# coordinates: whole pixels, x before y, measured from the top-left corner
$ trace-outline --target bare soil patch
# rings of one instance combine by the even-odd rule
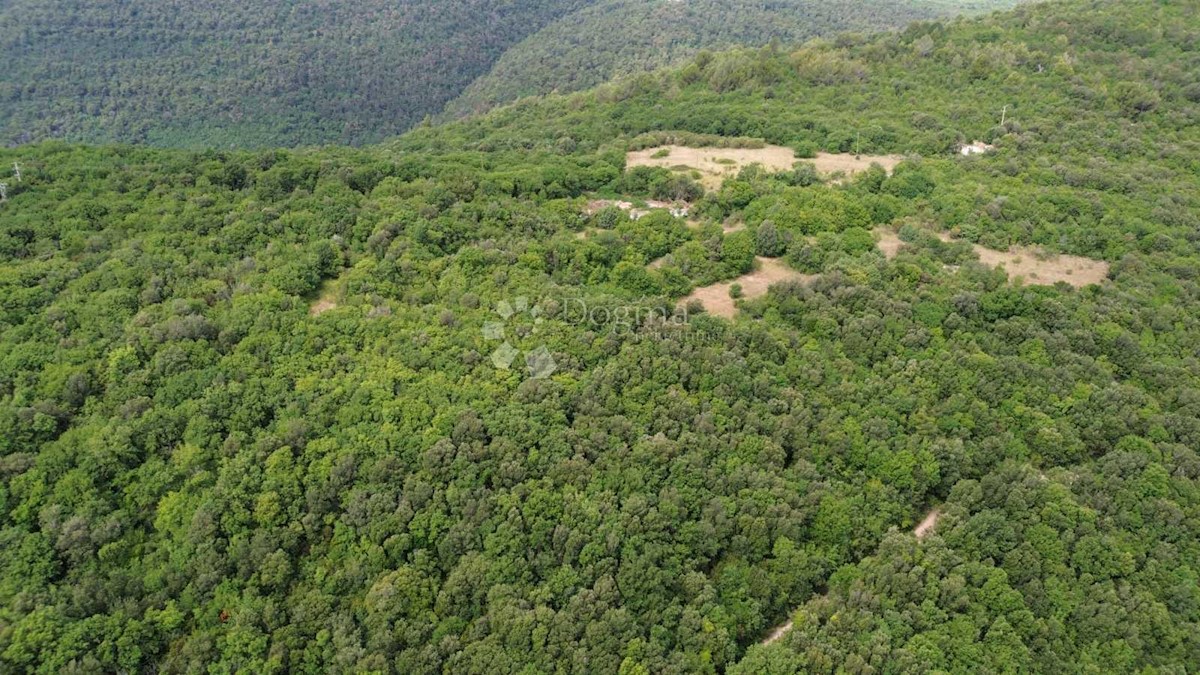
[[[900,155],[856,155],[849,153],[832,154],[828,153],[818,153],[814,159],[801,161],[811,161],[819,173],[828,175],[841,172],[848,176],[867,170],[872,164],[879,163],[889,175],[904,158]]]
[[[1007,251],[999,251],[975,244],[973,249],[983,264],[993,267],[1003,266],[1011,280],[1020,279],[1023,283],[1031,285],[1052,285],[1061,281],[1078,288],[1100,283],[1107,278],[1110,265],[1106,262],[1083,257],[1063,254],[1051,254],[1035,247],[1016,246]],[[875,231],[879,238],[877,246],[888,260],[894,258],[904,244],[896,233],[886,228],[880,228]],[[938,238],[946,242],[957,241],[947,232],[938,232]]]
[[[793,626],[793,621],[790,620],[773,630],[768,637],[760,643],[765,646],[769,645],[779,640],[791,630]]]
[[[793,270],[777,259],[761,257],[756,258],[758,269],[735,279],[696,289],[680,301],[680,306],[685,306],[693,300],[699,300],[709,314],[731,318],[737,313],[736,301],[728,294],[733,284],[741,284],[743,298],[750,299],[765,295],[771,285],[785,281],[811,281],[816,275],[807,275]]]
[[[680,170],[693,169],[701,173],[700,181],[706,189],[718,189],[726,178],[735,176],[746,166],[756,163],[771,171],[791,170],[797,161],[813,162],[819,174],[831,175],[840,173],[847,176],[866,170],[874,163],[879,163],[889,174],[904,157],[897,155],[865,155],[821,153],[810,159],[797,158],[792,148],[770,145],[756,149],[707,147],[697,148],[673,145],[645,149],[627,153],[627,167],[649,166]]]
[[[919,541],[931,534],[938,521],[941,514],[940,506],[931,510],[919,524],[914,528],[913,533]]]
[[[889,229],[883,228],[874,230],[879,238],[877,246],[888,260],[895,258],[904,243],[899,237],[898,234]]]
[[[620,200],[593,200],[588,202],[584,210],[585,215],[593,215],[605,208],[610,207],[616,207],[626,211],[632,210],[634,206],[631,202]]]
[[[318,296],[309,307],[309,316],[318,316],[323,313],[337,308],[339,305],[338,299],[340,294],[338,285],[330,281],[326,281],[322,285]]]
[[[1011,279],[1021,278],[1025,284],[1036,285],[1052,285],[1061,281],[1078,288],[1102,282],[1108,276],[1109,266],[1107,262],[1071,255],[1047,255],[1039,249],[1024,247],[1015,247],[1006,252],[997,251],[976,245],[974,248],[982,263],[993,267],[1003,265]]]
[[[767,146],[755,149],[741,148],[721,148],[713,147],[693,148],[675,145],[669,145],[631,152],[627,154],[627,167],[644,166],[661,167],[675,170],[679,168],[694,169],[701,173],[700,183],[707,189],[718,189],[725,179],[736,175],[745,166],[757,163],[772,171],[789,171],[797,160],[792,149],[780,146]],[[661,155],[664,150],[668,153],[663,156],[654,156]]]
[[[1061,281],[1078,288],[1100,283],[1106,279],[1109,271],[1109,263],[1084,257],[1064,254],[1050,254],[1036,247],[1014,246],[1008,251],[999,251],[976,244],[972,246],[983,264],[993,267],[1003,266],[1010,280],[1020,280],[1029,285],[1052,285]],[[955,241],[948,233],[938,233],[939,238],[946,242]]]
[[[659,209],[668,210],[674,217],[685,217],[689,214],[691,205],[685,202],[671,202],[652,200],[646,201],[646,208],[636,208],[632,202],[621,200],[591,200],[584,209],[584,214],[590,216],[607,207],[615,207],[628,212],[631,218],[635,220],[649,214],[652,210]]]

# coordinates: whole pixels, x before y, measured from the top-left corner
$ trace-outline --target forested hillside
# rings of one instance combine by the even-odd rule
[[[873,31],[903,26],[913,21],[1014,6],[1016,0],[789,0],[765,3],[755,0],[602,0],[561,18],[529,36],[505,53],[488,73],[474,82],[447,108],[452,115],[481,110],[527,95],[584,90],[623,75],[649,71],[685,60],[702,49],[719,49],[737,46],[763,46],[774,40],[793,45],[818,35],[831,36],[848,31]]]
[[[228,147],[370,142],[399,134],[440,109],[490,66],[510,46],[559,16],[589,4],[590,0],[348,0],[334,2],[263,0],[209,0],[205,2],[163,2],[156,0],[8,0],[0,4],[0,143],[9,144],[52,138],[98,142],[140,142],[171,146]]]
[[[359,149],[196,151],[44,143],[0,150],[0,463],[0,670],[16,672],[752,673],[853,672],[1187,672],[1200,662],[1200,31],[1200,0],[1068,0],[986,17],[813,45],[728,51],[588,92],[524,101],[475,119],[421,128],[384,145]],[[706,192],[687,169],[626,167],[627,151],[675,145],[753,148],[769,141],[811,156],[818,151],[903,154],[899,165],[828,177],[803,163],[777,173],[751,166]],[[1086,256],[1109,266],[1098,283],[1040,285],[981,263],[975,244]],[[759,257],[809,275],[739,303],[731,320],[677,302],[695,288],[748,273]],[[935,505],[944,515],[921,541],[908,532]],[[650,200],[687,200],[687,219],[648,206]],[[982,156],[960,157],[958,144],[977,139],[996,146]],[[758,643],[790,618],[793,626],[769,646]],[[891,254],[876,249],[884,233],[900,242]],[[634,220],[616,203],[649,209]]]
[[[90,142],[130,142],[194,148],[220,148],[372,143],[402,133],[462,95],[469,84],[488,73],[454,109],[461,111],[552,89],[578,90],[622,73],[670,64],[702,47],[787,41],[843,30],[894,27],[914,19],[1009,3],[1005,0],[909,0],[903,3],[847,0],[835,4],[790,0],[782,3],[565,0],[350,0],[332,3],[267,0],[165,3],[152,0],[11,0],[0,4],[0,143],[9,145],[53,138]],[[515,45],[521,45],[493,71],[498,59]]]

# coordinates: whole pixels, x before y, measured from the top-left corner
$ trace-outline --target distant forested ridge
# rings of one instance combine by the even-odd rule
[[[793,45],[818,35],[832,36],[842,32],[873,31],[902,26],[916,20],[1009,7],[1017,0],[938,1],[910,0],[896,2],[885,0],[778,0],[771,2],[751,0],[603,0],[561,18],[529,36],[506,52],[486,75],[473,82],[449,107],[451,114],[483,109],[524,96],[585,89],[621,76],[652,70],[690,58],[699,50],[764,45],[774,40]]]
[[[185,2],[146,0],[11,0],[0,4],[0,143],[8,145],[52,138],[89,142],[130,142],[164,146],[227,148],[369,143],[400,134],[455,100],[515,45],[523,46],[469,96],[472,108],[521,95],[595,85],[617,74],[672,63],[703,45],[761,44],[773,38],[789,40],[842,30],[901,26],[909,20],[974,8],[980,2],[824,3],[665,3],[655,0],[612,4],[598,0],[350,0],[331,2],[269,0]],[[663,19],[683,11],[682,21]],[[547,34],[539,30],[561,19]]]
[[[546,96],[365,148],[200,151],[50,142],[0,149],[0,511],[0,672],[436,673],[1189,672],[1200,660],[1200,30],[1200,0],[1067,0],[972,20],[919,23],[897,33],[704,54],[676,67],[565,96]],[[744,148],[770,141],[796,150],[904,155],[898,166],[827,178],[803,162],[776,172],[751,165],[706,191],[684,170],[626,166],[627,151],[674,143]],[[1037,285],[982,262],[972,244],[1087,256],[1108,265],[1098,283]],[[759,255],[810,277],[778,284],[727,319],[677,306],[693,289],[748,273]],[[636,220],[601,200],[643,204],[678,193],[690,200],[687,220],[657,209]],[[936,505],[943,517],[922,541],[910,531]],[[959,144],[978,139],[996,147],[980,157],[959,156]],[[555,367],[532,378],[525,357],[549,354]],[[901,241],[890,257],[876,248],[880,229]],[[760,642],[789,619],[793,628],[769,646]]]
[[[12,0],[0,4],[0,141],[9,144],[49,138],[96,142],[134,142],[173,146],[227,147],[369,142],[399,134],[440,109],[474,79],[485,72],[507,48],[555,18],[588,4],[588,0],[348,0],[333,2],[265,0],[220,0],[165,2],[154,0]]]

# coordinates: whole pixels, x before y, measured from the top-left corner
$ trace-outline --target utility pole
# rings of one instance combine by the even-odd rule
[[[7,202],[7,192],[8,184],[4,182],[0,182],[0,203]]]
[[[1000,125],[1002,128],[1005,124],[1006,120],[1007,105],[1004,105],[1002,111],[1002,119]]]
[[[13,165],[13,169],[16,180],[18,183],[22,182],[20,167],[19,163],[14,161]]]

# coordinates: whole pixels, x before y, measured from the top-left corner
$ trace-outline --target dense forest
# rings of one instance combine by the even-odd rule
[[[355,672],[408,673],[1190,672],[1200,660],[1200,32],[1198,0],[1065,0],[971,20],[917,23],[900,32],[716,53],[582,93],[538,98],[364,148],[201,151],[45,143],[0,149],[0,495],[0,665],[8,672]],[[895,169],[824,178],[803,162],[781,173],[752,166],[710,191],[669,168],[626,167],[626,151],[671,144],[752,146],[766,142],[793,147],[801,157],[849,150],[906,156]],[[978,261],[972,242],[1003,250],[1016,243],[1108,262],[1108,277],[1097,285],[1025,285]],[[695,287],[746,273],[760,254],[817,277],[775,285],[729,321],[676,302]],[[588,209],[597,198],[658,199],[688,197],[691,223],[660,209],[635,221],[617,208]],[[875,228],[895,230],[905,244],[890,258],[874,248]],[[920,541],[911,527],[936,505],[943,517]],[[978,138],[996,149],[962,158],[958,145]],[[762,639],[790,618],[794,627],[768,646]],[[521,356],[498,361],[499,341]]]
[[[758,0],[604,0],[564,16],[526,38],[503,54],[488,74],[473,82],[447,109],[452,114],[483,110],[521,97],[552,92],[570,92],[593,87],[620,76],[649,71],[686,60],[701,50],[765,45],[773,41],[798,44],[812,37],[852,31],[874,31],[956,13],[969,13],[1014,6],[1015,0],[783,0],[765,3]]]
[[[488,75],[468,97],[473,108],[529,93],[584,88],[631,69],[667,65],[703,46],[764,43],[773,38],[790,40],[842,30],[901,26],[909,20],[972,10],[1008,0],[906,0],[900,3],[846,1],[835,4],[790,0],[786,2],[678,3],[671,0],[641,0],[612,4],[598,0],[349,0],[334,2],[263,0],[166,3],[153,0],[8,0],[0,4],[0,144],[11,145],[49,139],[104,143],[125,142],[188,148],[239,148],[370,143],[390,138],[439,113],[477,78]],[[638,31],[615,31],[612,22],[631,21]],[[516,51],[488,76],[500,58],[518,44]]]
[[[162,2],[158,0],[7,0],[0,4],[0,53],[4,75],[0,80],[0,142],[11,144],[54,138],[93,142],[137,142],[171,146],[223,148],[370,142],[394,136],[436,113],[512,45],[554,19],[589,4],[591,0],[347,0],[333,2],[262,0],[208,0],[204,2]]]

